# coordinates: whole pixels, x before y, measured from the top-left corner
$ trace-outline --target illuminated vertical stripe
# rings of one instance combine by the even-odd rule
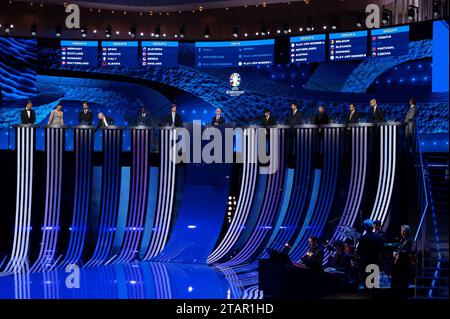
[[[257,141],[256,130],[253,128],[246,128],[244,131],[244,152],[243,156],[244,166],[240,192],[234,216],[230,225],[224,237],[207,259],[207,263],[210,264],[218,261],[229,252],[238,239],[243,230],[243,227],[249,215],[254,197],[258,166],[256,157],[257,153]]]

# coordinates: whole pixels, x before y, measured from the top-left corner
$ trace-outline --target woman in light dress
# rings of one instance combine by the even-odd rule
[[[56,109],[52,111],[49,118],[48,125],[64,125],[63,116],[62,105],[60,104],[59,103],[56,107]]]

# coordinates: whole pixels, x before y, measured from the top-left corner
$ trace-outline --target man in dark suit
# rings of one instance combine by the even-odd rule
[[[347,117],[347,124],[355,124],[359,122],[359,114],[356,110],[356,105],[353,103],[352,102],[349,106],[349,113]]]
[[[216,117],[215,115],[212,119],[212,124],[213,126],[217,126],[225,123],[225,120],[221,114],[221,110],[222,109],[218,108],[216,110]]]
[[[151,123],[150,118],[147,111],[145,107],[141,107],[140,112],[138,115],[137,120],[137,125],[142,126],[150,126]]]
[[[78,116],[79,124],[82,125],[92,125],[93,119],[93,115],[91,110],[89,110],[88,102],[84,101],[82,105],[83,109],[79,112]]]
[[[108,127],[114,124],[114,120],[111,117],[105,116],[101,111],[98,115],[98,128],[104,127]]]
[[[165,125],[170,126],[178,127],[182,127],[183,124],[180,116],[177,112],[177,108],[176,104],[172,104],[171,107],[171,113],[167,115],[165,123]]]
[[[383,243],[381,237],[377,234],[373,232],[373,224],[372,220],[368,219],[363,222],[363,226],[366,233],[359,239],[358,250],[358,254],[360,258],[361,275],[364,279],[366,276],[366,267],[371,264],[374,264],[380,266],[380,259],[383,249]]]
[[[301,114],[298,110],[298,106],[297,103],[292,103],[291,106],[291,112],[288,117],[287,119],[287,123],[286,124],[292,127],[293,126],[300,125],[301,123]]]
[[[384,114],[381,108],[379,107],[378,107],[376,99],[372,99],[371,101],[370,99],[370,105],[372,109],[373,113],[372,114],[373,123],[377,123],[384,122],[385,120]]]
[[[314,118],[314,124],[318,125],[322,125],[329,124],[329,118],[325,111],[324,107],[323,106],[319,106],[318,111]]]
[[[265,127],[276,125],[276,121],[275,120],[271,115],[271,114],[270,110],[266,109],[264,112],[264,117],[263,117],[261,125]]]
[[[36,118],[35,111],[31,109],[33,105],[31,101],[28,101],[25,109],[21,111],[21,123],[24,124],[34,124],[36,120]]]
[[[405,117],[406,129],[406,135],[407,139],[412,137],[414,133],[415,119],[417,113],[416,102],[415,98],[410,98],[409,103],[409,108],[407,112]]]

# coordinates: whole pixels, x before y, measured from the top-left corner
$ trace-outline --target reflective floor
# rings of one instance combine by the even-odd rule
[[[47,272],[10,274],[0,273],[0,299],[226,299],[249,298],[257,291],[255,273],[253,268],[235,270],[231,269],[220,269],[203,265],[152,262],[142,262],[138,263],[124,264],[82,268],[79,269],[78,282],[73,272],[66,273],[64,269]],[[243,273],[243,280],[239,279]],[[79,282],[79,288],[76,287]]]

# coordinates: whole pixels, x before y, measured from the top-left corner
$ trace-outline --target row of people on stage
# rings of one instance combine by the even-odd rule
[[[164,119],[163,125],[178,127],[183,127],[183,122],[181,117],[177,112],[177,105],[172,103],[170,112]],[[291,111],[288,116],[285,124],[291,126],[301,125],[303,117],[296,103],[291,103]],[[83,102],[82,109],[78,115],[78,121],[80,125],[93,125],[93,112],[90,110],[87,102]],[[415,117],[417,112],[415,99],[411,98],[409,102],[410,107],[405,116],[405,121],[407,124],[407,133],[413,131]],[[34,124],[36,120],[36,116],[32,106],[32,102],[28,101],[25,109],[21,111],[21,124]],[[370,100],[372,123],[380,123],[385,121],[384,113],[378,105],[376,99]],[[49,118],[48,125],[64,125],[62,105],[58,104],[55,109],[51,113]],[[323,105],[319,106],[317,113],[313,119],[313,124],[320,125],[330,124],[330,119]],[[354,124],[360,122],[360,115],[356,108],[356,104],[352,103],[349,106],[349,111],[346,120],[347,124]],[[150,126],[152,120],[145,107],[142,106],[136,120],[137,125]],[[266,108],[260,124],[265,127],[276,125],[277,121],[271,114],[270,110]],[[114,120],[100,111],[97,116],[98,118],[98,127],[106,127],[114,124]],[[211,121],[211,125],[215,126],[224,124],[226,121],[222,114],[222,109],[216,108],[216,114]]]
[[[412,256],[413,252],[412,228],[408,225],[402,225],[400,231],[400,236],[396,238],[390,243],[387,235],[382,229],[382,225],[381,221],[373,221],[369,219],[363,222],[364,234],[357,239],[353,238],[347,238],[344,240],[336,240],[331,245],[323,244],[318,237],[312,236],[309,239],[309,247],[301,262],[312,271],[323,271],[325,251],[328,249],[331,253],[327,266],[327,271],[338,272],[344,274],[349,278],[353,276],[353,282],[365,282],[358,278],[363,278],[367,275],[366,268],[369,265],[377,265],[381,271],[390,277],[391,284],[391,288],[396,290],[402,295],[406,294],[412,274],[413,268]]]

